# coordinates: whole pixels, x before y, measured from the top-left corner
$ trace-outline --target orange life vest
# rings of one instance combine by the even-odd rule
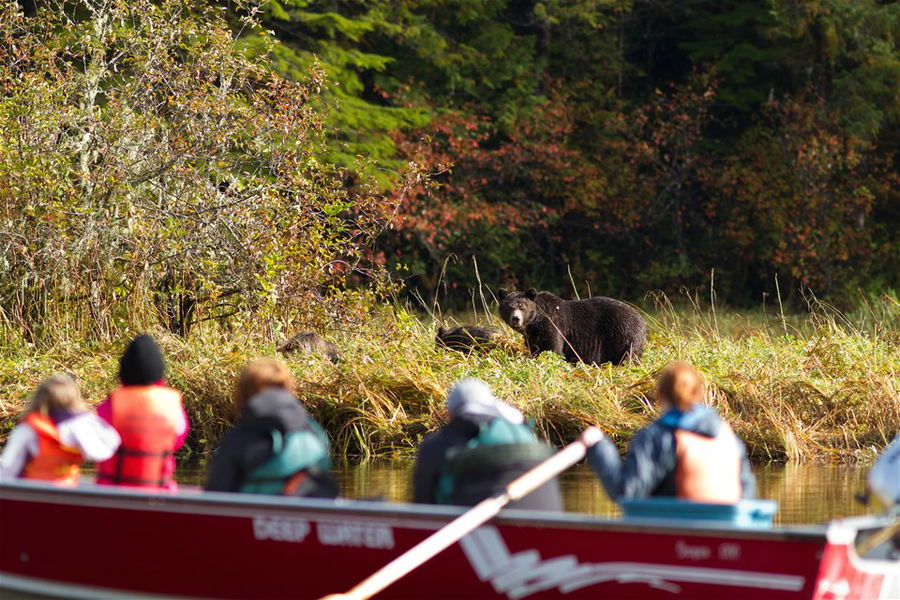
[[[121,444],[115,456],[100,466],[97,479],[98,483],[154,488],[167,487],[172,479],[167,467],[174,454],[174,448],[177,437],[176,426],[182,418],[182,397],[179,391],[161,386],[126,386],[115,389],[110,396],[110,404],[113,426],[121,436]]]
[[[79,449],[66,447],[61,444],[56,424],[47,416],[37,412],[30,412],[23,421],[35,431],[38,443],[38,453],[28,461],[23,469],[21,477],[29,479],[52,481],[60,485],[75,485],[79,479],[80,471],[79,465],[84,461]]]
[[[678,498],[698,502],[729,504],[738,502],[741,497],[740,471],[741,463],[739,448],[736,437],[730,428],[723,424],[723,429],[716,437],[712,438],[681,429],[675,429],[676,447],[676,466],[675,479]]]

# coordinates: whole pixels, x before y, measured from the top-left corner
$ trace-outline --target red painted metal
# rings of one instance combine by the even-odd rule
[[[460,513],[457,509],[352,501],[333,502],[230,494],[154,493],[89,486],[67,489],[19,481],[0,484],[0,586],[86,598],[114,597],[122,593],[197,598],[316,598],[351,587]],[[478,599],[713,598],[828,599],[882,598],[899,588],[897,562],[859,560],[851,547],[855,532],[851,521],[807,528],[739,529],[693,522],[612,520],[581,515],[548,515],[534,512],[507,511],[379,595],[378,599]]]

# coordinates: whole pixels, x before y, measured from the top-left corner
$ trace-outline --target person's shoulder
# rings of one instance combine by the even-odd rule
[[[419,445],[418,450],[418,454],[426,453],[438,447],[446,444],[447,438],[447,431],[439,430],[426,436]]]
[[[239,420],[235,426],[224,434],[221,440],[221,446],[227,443],[232,444],[260,440],[271,440],[271,433],[263,428],[252,426]]]
[[[465,444],[469,439],[455,428],[448,425],[431,434],[424,439],[420,445],[417,454],[418,458],[425,457],[433,457],[437,455],[442,455],[451,448]]]
[[[179,401],[183,401],[183,392],[177,388],[173,387],[166,383],[158,383],[153,386],[154,387],[164,391],[173,397],[177,397]]]
[[[85,411],[70,416],[61,421],[57,422],[57,428],[61,435],[65,431],[79,431],[87,428],[106,427],[111,427],[106,421],[102,419],[93,411]]]
[[[251,457],[255,457],[259,455],[266,455],[270,452],[272,445],[272,438],[269,432],[256,428],[244,426],[240,423],[223,435],[219,444],[213,454],[214,457],[220,460],[224,459],[243,463]]]
[[[672,428],[657,420],[637,432],[631,442],[631,448],[641,448],[655,446],[659,447],[667,445],[674,440],[674,432]]]
[[[656,420],[641,429],[635,434],[634,439],[653,438],[672,433],[673,429],[660,420]]]
[[[23,441],[31,437],[36,437],[37,434],[34,428],[26,422],[22,421],[12,428],[9,434],[7,444],[11,444],[13,440],[18,440]]]

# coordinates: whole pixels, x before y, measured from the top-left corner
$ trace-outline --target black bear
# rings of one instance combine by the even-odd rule
[[[304,353],[324,355],[333,363],[337,363],[340,359],[340,355],[336,346],[315,332],[301,332],[291,337],[276,350],[283,354],[287,354],[300,351]]]
[[[465,325],[451,329],[439,327],[435,341],[438,347],[443,347],[469,354],[474,350],[490,350],[496,343],[497,330],[489,327],[482,327],[471,325]]]
[[[590,364],[610,362],[618,365],[630,358],[640,358],[646,338],[646,324],[641,315],[632,307],[620,301],[606,297],[595,297],[574,301],[563,300],[552,293],[530,289],[525,292],[510,292],[502,289],[498,292],[501,318],[515,330],[523,334],[529,350],[534,357],[545,351],[553,351],[572,363],[580,361]]]

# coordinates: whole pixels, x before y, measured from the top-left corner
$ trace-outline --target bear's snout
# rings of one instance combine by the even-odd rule
[[[510,318],[510,325],[515,328],[521,326],[523,322],[523,315],[521,310],[516,310],[511,313]]]

